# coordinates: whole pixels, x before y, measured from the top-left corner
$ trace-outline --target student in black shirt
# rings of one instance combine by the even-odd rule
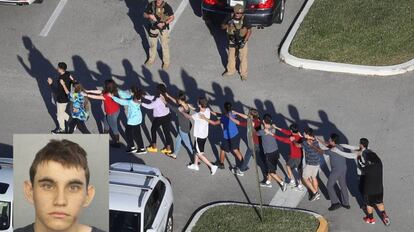
[[[66,71],[67,67],[66,63],[60,61],[58,64],[57,70],[59,74],[57,81],[54,85],[55,90],[55,97],[57,109],[57,115],[58,127],[50,132],[55,134],[66,133],[67,129],[65,125],[69,120],[69,116],[66,111],[69,100],[68,97],[67,92],[70,92],[71,84],[74,83],[74,79],[69,72]],[[49,76],[48,81],[49,85],[53,86],[53,80]]]

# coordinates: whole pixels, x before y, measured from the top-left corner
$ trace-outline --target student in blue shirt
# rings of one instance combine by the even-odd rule
[[[109,96],[116,102],[121,105],[128,107],[127,119],[126,132],[127,148],[127,152],[131,152],[139,154],[146,154],[146,150],[143,141],[141,131],[142,118],[141,105],[141,99],[143,95],[143,91],[135,86],[133,86],[130,93],[123,91],[118,90],[119,98],[110,94]],[[138,148],[135,147],[134,140],[138,147]]]
[[[206,119],[210,124],[216,126],[221,124],[223,131],[223,137],[220,148],[220,158],[216,165],[221,169],[224,169],[224,162],[226,153],[232,152],[234,156],[238,159],[240,166],[243,162],[243,157],[239,149],[240,139],[238,128],[235,122],[234,122],[229,118],[231,117],[235,119],[236,115],[232,113],[232,104],[229,102],[224,102],[224,114],[214,113],[217,117],[220,117],[220,120],[214,120]]]

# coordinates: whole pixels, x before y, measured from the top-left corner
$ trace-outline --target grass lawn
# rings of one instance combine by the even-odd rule
[[[400,0],[396,1],[388,0],[315,0],[310,10],[301,25],[290,47],[290,53],[295,56],[302,58],[345,63],[368,65],[392,65],[402,63],[414,58],[414,0]]]
[[[293,211],[282,210],[271,208],[265,208],[263,209],[265,221],[261,223],[253,207],[236,205],[225,205],[223,206],[218,206],[208,209],[200,218],[191,232],[210,232],[214,231],[227,232],[233,231],[244,232],[272,232],[276,231],[291,232],[315,232],[319,225],[319,221],[311,215],[305,213]]]

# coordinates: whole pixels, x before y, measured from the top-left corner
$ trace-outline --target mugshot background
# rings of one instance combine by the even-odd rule
[[[80,223],[97,227],[105,231],[109,231],[109,199],[108,180],[109,158],[109,135],[84,135],[80,134],[64,135],[54,135],[50,134],[42,135],[14,135],[13,140],[14,158],[13,162],[14,174],[14,229],[25,226],[34,222],[35,215],[33,206],[25,200],[23,189],[23,184],[25,180],[29,180],[29,169],[36,153],[48,143],[52,139],[67,139],[79,144],[87,152],[88,164],[91,175],[90,183],[94,185],[96,189],[96,194],[94,199],[88,208],[84,209],[80,219]]]

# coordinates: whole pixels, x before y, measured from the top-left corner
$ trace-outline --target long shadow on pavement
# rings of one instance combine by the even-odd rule
[[[129,17],[134,26],[134,28],[137,33],[140,37],[141,38],[142,46],[148,57],[148,52],[149,44],[146,33],[146,19],[144,19],[143,15],[145,8],[148,3],[148,0],[138,0],[140,1],[132,0],[124,0],[126,5],[127,6],[129,10],[127,14]]]
[[[58,124],[56,116],[56,106],[53,101],[53,97],[52,92],[47,82],[47,77],[57,78],[58,74],[51,62],[47,59],[44,56],[36,47],[28,36],[23,36],[22,40],[25,47],[29,52],[28,57],[29,64],[25,63],[20,55],[17,56],[18,61],[30,76],[35,79],[40,93],[47,110],[51,118],[55,124],[58,129]]]

